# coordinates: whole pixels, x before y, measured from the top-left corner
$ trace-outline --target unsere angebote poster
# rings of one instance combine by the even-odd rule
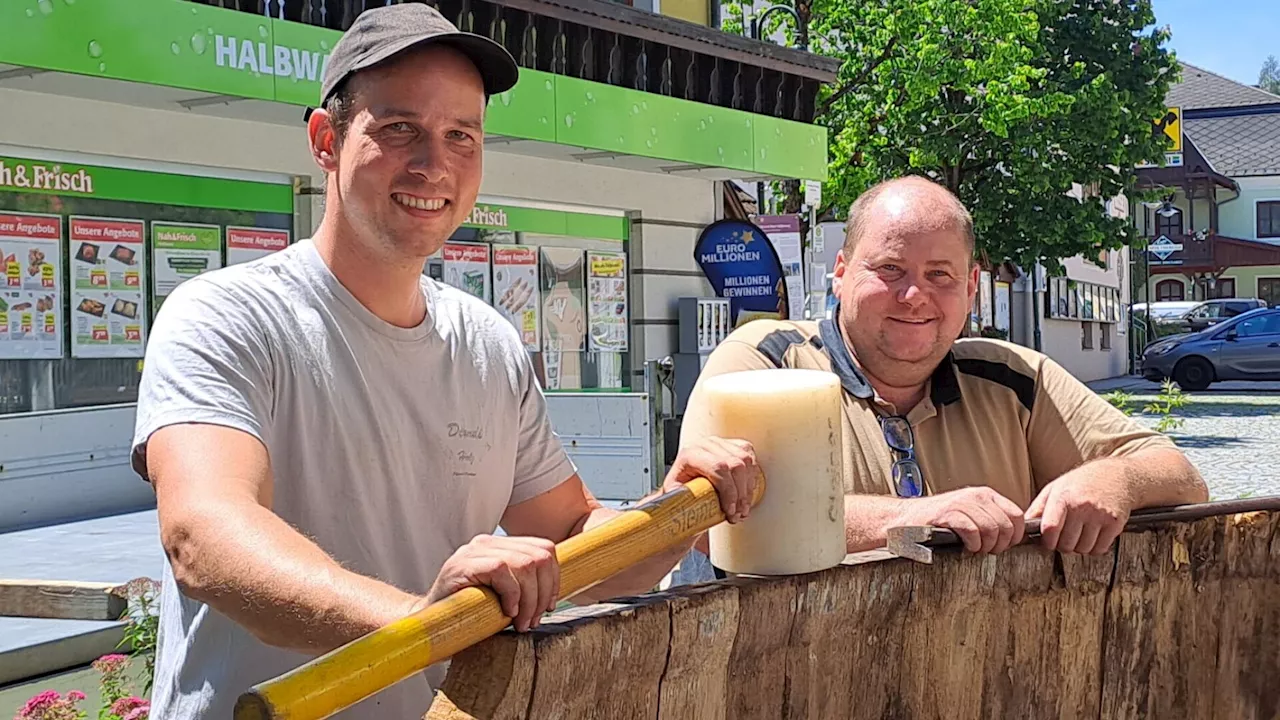
[[[464,291],[488,303],[491,302],[490,279],[489,245],[474,243],[446,243],[443,247],[443,258],[444,280],[447,284]]]
[[[154,293],[158,309],[164,299],[181,283],[200,274],[221,267],[221,227],[214,225],[203,225],[183,223],[161,223],[153,222],[151,226],[154,255]]]
[[[526,349],[536,353],[541,349],[539,316],[538,253],[536,246],[493,245],[493,268],[495,305],[501,314],[509,320],[520,333]]]
[[[0,214],[0,336],[0,359],[54,359],[62,356],[61,319],[63,277],[60,266],[62,255],[62,219],[57,216],[21,214]]]
[[[261,258],[284,249],[289,245],[291,236],[289,231],[283,230],[227,226],[227,265],[229,266],[247,262]]]
[[[70,221],[71,293],[71,324],[72,356],[87,358],[122,358],[143,356],[145,335],[145,300],[146,264],[145,225],[143,221],[106,218],[71,217]]]

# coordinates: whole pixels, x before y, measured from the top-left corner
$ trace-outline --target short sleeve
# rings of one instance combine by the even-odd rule
[[[703,389],[705,381],[709,378],[733,372],[777,368],[774,364],[750,342],[730,336],[709,355],[689,396],[681,423],[679,448],[683,449],[709,435],[709,423],[706,404],[703,400]]]
[[[1127,416],[1068,372],[1052,359],[1045,357],[1038,375],[1034,405],[1030,418],[1027,434],[1030,457],[1037,492],[1054,479],[1087,462],[1110,457],[1121,457],[1149,448],[1175,448],[1174,444],[1165,436]]]
[[[191,423],[214,424],[244,431],[268,445],[273,393],[271,353],[262,327],[244,309],[247,304],[220,286],[195,278],[179,286],[165,301],[151,331],[144,359],[131,457],[133,469],[149,482],[145,450],[150,436],[168,425]]]
[[[547,411],[546,401],[533,369],[532,363],[521,345],[516,352],[519,364],[519,443],[516,456],[514,481],[509,504],[513,505],[526,501],[554,488],[574,475],[577,471],[553,429]]]

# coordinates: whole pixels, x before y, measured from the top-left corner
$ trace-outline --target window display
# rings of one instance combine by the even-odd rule
[[[61,322],[60,317],[63,289],[62,261],[63,251],[62,219],[58,216],[36,215],[0,214],[0,267],[4,280],[0,293],[0,358],[15,359],[48,359],[62,357]]]
[[[627,298],[626,257],[621,253],[592,252],[588,254],[590,311],[590,350],[598,352],[620,352],[628,349]]]
[[[144,356],[146,304],[145,295],[147,268],[143,221],[92,217],[70,217],[72,279],[71,306],[71,355],[83,358],[139,358]]]
[[[162,223],[152,222],[151,227],[152,246],[154,257],[154,291],[156,311],[178,285],[193,277],[222,267],[222,227],[215,225],[184,223]]]
[[[232,227],[227,227],[226,265],[230,266],[258,259],[284,249],[290,244],[291,234],[288,230],[275,230],[264,228]]]
[[[513,245],[493,245],[494,258],[493,265],[495,307],[521,334],[526,349],[531,352],[537,352],[541,350],[538,254],[537,248]]]
[[[257,246],[256,256],[287,247],[293,220],[291,192],[279,199],[280,212],[185,206],[84,196],[22,192],[10,187],[0,191],[0,342],[0,414],[133,402],[136,398],[150,323],[160,300],[188,277],[225,265],[223,235],[227,228],[237,228],[236,239]],[[203,190],[190,196],[215,204],[223,201],[220,192],[240,182],[168,175]],[[121,195],[131,186],[126,181],[151,177],[149,172],[112,169]],[[137,182],[138,188],[171,187],[170,181],[159,185]]]
[[[466,224],[424,265],[424,274],[488,301],[520,334],[545,391],[575,391],[628,390],[630,374],[630,320],[628,302],[629,281],[624,218],[618,216],[613,238],[606,229],[603,237],[581,237],[566,233],[577,224],[573,213],[488,205],[489,213],[478,219],[489,223]],[[555,230],[555,234],[527,232],[519,228],[527,226]]]

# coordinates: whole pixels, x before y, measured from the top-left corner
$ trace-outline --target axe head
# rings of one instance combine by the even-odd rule
[[[932,564],[933,552],[929,546],[934,540],[939,530],[930,526],[905,526],[889,528],[887,533],[886,549],[893,555],[906,558],[926,564]],[[942,531],[948,535],[949,531]]]

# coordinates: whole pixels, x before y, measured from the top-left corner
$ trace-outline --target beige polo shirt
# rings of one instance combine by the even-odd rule
[[[916,459],[922,468],[926,494],[936,494],[968,486],[989,486],[1025,509],[1046,484],[1089,460],[1127,455],[1146,448],[1175,447],[1168,438],[1127,417],[1045,355],[1014,344],[990,339],[959,339],[931,377],[924,400],[906,414],[914,433]],[[845,491],[852,494],[894,495],[891,468],[896,457],[885,441],[879,418],[899,411],[879,398],[852,360],[837,324],[830,322],[756,320],[740,327],[710,355],[689,401],[681,430],[681,447],[704,434],[707,420],[700,394],[703,379],[733,371],[778,368],[820,369],[837,373],[843,388],[843,443]]]

